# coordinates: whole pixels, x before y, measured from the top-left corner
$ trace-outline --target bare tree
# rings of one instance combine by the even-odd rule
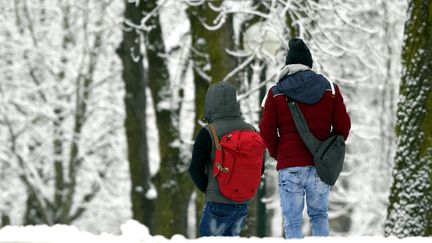
[[[110,29],[105,28],[106,14],[112,10],[110,1],[104,1],[94,4],[87,1],[64,1],[53,4],[42,0],[37,2],[19,1],[1,5],[5,15],[16,21],[12,25],[2,25],[3,38],[2,42],[8,47],[2,50],[3,64],[6,82],[1,83],[2,108],[0,112],[1,126],[6,135],[3,139],[1,151],[2,164],[8,169],[13,169],[26,190],[25,209],[23,213],[23,224],[46,224],[51,225],[57,223],[69,224],[81,217],[87,210],[89,205],[101,190],[111,167],[119,159],[118,155],[108,152],[115,144],[110,144],[110,138],[117,135],[118,128],[114,119],[111,126],[109,120],[100,120],[98,112],[102,110],[95,99],[97,93],[106,89],[115,76],[116,68],[99,57],[106,54],[106,45],[110,38],[104,39],[112,33]],[[101,115],[107,117],[114,116],[116,108],[112,107]],[[93,130],[92,124],[104,125],[107,129]],[[97,98],[107,99],[111,97],[105,93]],[[102,77],[98,75],[102,71],[108,76]],[[87,170],[91,176],[81,174]],[[15,177],[9,174],[10,180]],[[9,197],[6,202],[14,199]]]
[[[236,45],[234,50],[227,47],[228,54],[237,60],[237,65],[225,74],[223,81],[233,77],[240,78],[240,98],[245,117],[253,121],[259,112],[257,94],[263,87],[269,88],[276,80],[278,69],[282,68],[289,38],[297,36],[307,40],[314,56],[314,69],[326,75],[331,81],[335,81],[343,91],[354,123],[353,130],[349,143],[349,155],[346,161],[345,172],[332,193],[330,213],[333,230],[345,235],[351,230],[357,234],[380,234],[384,216],[385,198],[388,189],[385,185],[389,182],[388,170],[376,170],[377,174],[370,174],[368,181],[381,184],[379,196],[373,203],[366,203],[362,195],[373,193],[373,189],[358,180],[368,168],[388,168],[392,161],[381,161],[387,159],[378,155],[381,150],[375,143],[381,143],[386,149],[386,154],[390,154],[392,141],[391,131],[387,130],[387,126],[381,125],[381,130],[363,129],[367,127],[380,127],[380,124],[391,124],[393,113],[387,109],[384,118],[378,110],[369,111],[363,107],[378,103],[388,107],[393,101],[385,102],[386,98],[392,99],[392,93],[385,88],[397,84],[397,51],[401,39],[394,30],[399,28],[404,9],[403,4],[394,2],[389,3],[370,1],[346,1],[342,2],[306,1],[301,0],[291,1],[277,1],[260,1],[258,5],[252,1],[243,1],[236,3],[242,7],[226,3],[219,6],[214,3],[203,1],[189,1],[190,5],[197,5],[202,8],[207,4],[213,10],[214,22],[200,20],[202,26],[197,26],[195,32],[200,33],[198,27],[204,31],[213,31],[225,26],[230,16],[247,19],[258,19],[245,27],[241,32],[248,36],[241,38],[246,45]],[[258,71],[264,63],[267,76],[261,82],[249,83],[246,69],[253,68]],[[204,48],[194,63],[214,63]],[[398,20],[383,21],[383,10],[389,11]],[[364,92],[374,94],[372,98],[358,102]],[[386,141],[381,141],[373,134],[386,133]],[[205,48],[206,41],[203,37],[194,48],[200,45]],[[383,40],[383,32],[394,41],[390,42]],[[201,68],[196,76],[206,78]],[[370,151],[361,155],[357,154],[365,149]],[[265,201],[270,205],[278,205],[270,200]],[[385,91],[389,94],[384,97],[380,95]],[[360,213],[368,208],[368,214]],[[268,199],[272,198],[277,199],[271,195],[267,195]],[[201,9],[199,13],[204,15],[205,11]],[[360,121],[358,117],[368,117]],[[261,66],[256,60],[262,60]],[[240,34],[234,31],[236,37]],[[208,75],[208,80],[213,75]],[[372,84],[366,80],[372,80]]]
[[[155,190],[152,186],[150,172],[148,155],[146,110],[147,104],[146,89],[148,85],[148,80],[146,71],[144,68],[144,57],[143,53],[144,35],[141,24],[145,24],[145,19],[143,13],[146,9],[145,4],[141,1],[133,2],[125,0],[124,24],[123,31],[123,38],[117,52],[123,63],[123,70],[122,75],[126,91],[125,99],[126,117],[125,123],[128,146],[128,155],[132,188],[131,193],[132,208],[133,218],[149,227],[151,232],[155,233]]]
[[[180,155],[180,141],[178,128],[174,119],[178,111],[170,105],[165,105],[174,102],[173,98],[174,94],[171,88],[170,76],[168,70],[164,43],[158,11],[160,7],[156,0],[150,0],[143,3],[143,10],[146,14],[147,24],[150,28],[144,32],[147,66],[146,81],[151,91],[156,117],[156,125],[158,129],[159,139],[160,163],[160,169],[153,178],[157,191],[157,197],[155,207],[155,221],[156,233],[169,237],[175,234],[181,234],[186,235],[187,231],[187,209],[192,191],[192,184],[187,171],[186,163]]]

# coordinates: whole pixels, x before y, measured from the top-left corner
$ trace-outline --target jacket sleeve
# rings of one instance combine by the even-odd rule
[[[189,173],[193,181],[197,187],[200,191],[205,193],[207,187],[208,181],[206,170],[206,166],[210,159],[210,154],[212,149],[212,145],[211,136],[205,128],[201,129],[196,138],[195,141],[192,154],[192,160],[189,169]]]
[[[278,130],[278,116],[276,103],[272,93],[271,88],[266,97],[262,114],[262,118],[259,124],[260,131],[260,135],[261,135],[268,150],[270,155],[277,160],[277,150],[279,141]]]
[[[346,110],[346,109],[342,95],[338,86],[336,86],[335,103],[335,107],[332,118],[333,133],[342,135],[345,139],[345,141],[348,137],[351,126],[350,118]]]

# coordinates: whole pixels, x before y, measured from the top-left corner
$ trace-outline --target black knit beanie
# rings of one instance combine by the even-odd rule
[[[306,45],[302,39],[296,38],[294,38],[289,41],[289,48],[285,63],[286,65],[291,64],[302,64],[308,66],[312,69],[313,62],[310,50],[309,49]]]

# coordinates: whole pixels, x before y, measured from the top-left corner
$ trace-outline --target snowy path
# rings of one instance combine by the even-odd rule
[[[169,243],[180,243],[184,242],[211,243],[230,242],[243,243],[281,243],[287,241],[281,238],[266,238],[262,239],[258,238],[225,238],[211,237],[189,240],[180,235],[176,235],[169,240],[161,236],[151,236],[147,228],[135,221],[130,220],[121,226],[122,235],[115,235],[104,233],[97,235],[86,232],[79,231],[75,226],[57,225],[51,227],[47,226],[8,226],[0,229],[0,243],[80,243]],[[309,237],[302,240],[295,240],[291,242],[320,243],[355,243],[389,243],[393,242],[408,243],[428,243],[432,242],[432,238],[420,238],[422,237],[399,239],[395,238],[371,237],[341,237],[313,238]]]

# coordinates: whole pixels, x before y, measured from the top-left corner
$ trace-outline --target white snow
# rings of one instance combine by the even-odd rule
[[[156,199],[157,197],[157,191],[153,184],[149,184],[151,185],[150,189],[146,192],[145,197],[150,200],[152,199]]]
[[[124,128],[124,85],[121,79],[121,63],[114,51],[121,40],[121,28],[124,2],[119,0],[94,1],[87,6],[83,1],[55,1],[63,4],[50,4],[46,1],[27,1],[36,33],[37,47],[26,29],[29,24],[25,17],[18,21],[17,17],[24,16],[23,10],[14,11],[14,2],[19,9],[26,5],[18,1],[4,1],[0,6],[0,21],[5,24],[0,27],[0,131],[0,212],[8,212],[12,224],[22,224],[27,193],[19,175],[25,175],[40,192],[40,197],[49,199],[53,193],[51,160],[64,160],[68,152],[58,158],[52,152],[52,121],[57,119],[52,107],[58,106],[65,110],[66,118],[61,128],[65,144],[73,138],[80,138],[80,155],[85,159],[78,178],[77,201],[96,180],[102,189],[92,202],[85,205],[88,209],[84,215],[72,224],[86,231],[120,233],[120,224],[132,217],[130,197],[130,179],[127,160],[127,140]],[[401,69],[400,53],[407,1],[392,0],[342,1],[304,1],[305,6],[299,5],[299,1],[269,1],[265,13],[253,8],[248,1],[226,1],[224,7],[217,10],[219,17],[206,24],[218,26],[226,15],[235,14],[237,20],[257,15],[263,19],[245,31],[244,49],[225,50],[232,55],[244,58],[243,63],[254,70],[253,77],[244,79],[239,95],[246,120],[256,125],[259,120],[259,89],[262,85],[270,88],[285,57],[288,35],[284,16],[299,17],[295,25],[300,27],[298,37],[313,36],[309,41],[314,58],[314,68],[340,85],[353,122],[345,170],[332,193],[329,214],[331,222],[346,217],[350,222],[340,227],[331,226],[335,235],[381,235],[386,214],[389,182],[395,146],[393,136],[394,114]],[[193,65],[189,59],[191,45],[190,26],[185,10],[189,6],[203,4],[203,0],[162,0],[152,13],[159,12],[162,28],[170,79],[169,93],[164,93],[158,108],[172,110],[174,126],[179,128],[180,139],[176,145],[180,145],[182,161],[190,161],[195,119],[194,100]],[[94,235],[80,231],[73,226],[10,227],[0,230],[0,242],[60,242],[81,240],[85,242],[168,242],[164,237],[150,237],[140,225],[128,222],[122,226],[120,236],[106,234]],[[86,53],[96,32],[104,29],[103,39],[88,105],[88,116],[81,135],[73,134],[72,117],[75,109],[70,97],[76,93],[74,80],[81,74],[80,61],[89,59]],[[266,176],[266,200],[269,234],[275,237],[280,237],[282,221],[274,161],[268,161]],[[150,168],[151,176],[156,175],[160,168],[159,141],[152,98],[148,89],[147,98],[147,121]],[[63,34],[61,6],[69,6],[74,20],[69,30],[76,41],[63,51],[62,42]],[[189,208],[188,237],[194,237],[196,215],[200,209],[191,198]],[[19,133],[17,144],[18,151],[12,151],[10,135],[6,123],[10,123],[14,133]],[[209,81],[210,62],[197,69],[201,76]],[[419,109],[417,104],[424,98],[420,95],[415,103],[408,103],[407,115]],[[383,238],[348,238],[354,241],[391,241]],[[139,28],[148,30],[149,13],[140,24]],[[153,188],[145,193],[147,198],[157,198],[157,191]],[[64,70],[64,81],[60,82],[51,76]],[[403,198],[417,197],[418,193],[408,189]],[[111,3],[103,15],[99,10],[102,3]],[[25,164],[19,165],[15,155],[24,156]],[[392,213],[399,217],[408,217],[406,211]],[[400,156],[410,156],[399,144]],[[178,242],[187,241],[179,235],[170,241]],[[413,86],[419,80],[412,78],[406,82]],[[170,180],[164,185],[175,186],[177,182]],[[98,27],[98,19],[104,17],[103,25]],[[267,82],[259,83],[262,72]],[[396,187],[402,190],[406,186],[397,182]],[[204,39],[200,39],[197,45],[205,45]],[[34,69],[35,81],[28,69]],[[329,238],[336,242],[347,238]],[[242,72],[237,67],[231,74]],[[61,65],[63,56],[69,61]],[[81,14],[89,12],[88,20]],[[38,98],[38,92],[48,100]],[[406,138],[410,143],[418,138]],[[396,177],[398,181],[404,178],[401,174]],[[205,240],[220,241],[219,237]],[[408,128],[414,129],[411,123],[407,123]],[[106,174],[102,179],[97,172]],[[400,96],[402,104],[407,98]],[[249,241],[262,241],[252,237]],[[271,242],[282,238],[269,238]],[[135,60],[140,57],[130,53]],[[413,61],[420,57],[420,50]]]
[[[0,242],[29,243],[75,243],[77,242],[84,243],[88,242],[95,243],[161,243],[167,242],[173,243],[188,242],[219,243],[223,241],[240,243],[244,242],[253,243],[278,243],[287,242],[282,238],[259,238],[253,237],[249,238],[243,237],[206,237],[195,239],[187,239],[181,235],[175,235],[170,239],[160,236],[154,236],[150,235],[149,230],[144,226],[133,220],[130,220],[120,226],[121,234],[117,235],[106,233],[102,233],[98,235],[82,231],[74,226],[59,225],[49,226],[45,225],[35,226],[8,226],[0,229]],[[432,238],[422,237],[415,237],[400,239],[393,237],[386,238],[380,237],[328,237],[324,238],[320,237],[305,237],[301,242],[305,243],[360,243],[364,242],[373,243],[389,243],[396,242],[423,243],[430,242]],[[300,242],[299,240],[294,240],[291,242]]]

